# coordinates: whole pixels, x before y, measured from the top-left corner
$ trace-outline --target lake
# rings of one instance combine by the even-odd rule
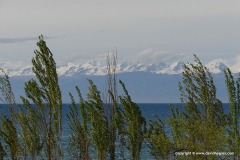
[[[164,103],[141,103],[137,105],[141,108],[142,114],[146,119],[148,121],[155,118],[153,117],[156,115],[158,116],[164,121],[171,117],[170,107],[170,104]],[[67,155],[68,139],[70,132],[68,125],[68,120],[66,114],[69,113],[69,108],[70,104],[64,104],[63,107],[63,146],[65,157],[65,159],[70,159]],[[149,151],[148,145],[145,143],[143,143],[141,154],[141,159],[147,160],[146,159],[150,160],[153,159],[150,154]],[[7,105],[1,104],[0,107],[0,109],[3,113],[8,114],[7,111]],[[225,113],[229,112],[229,104],[223,104],[224,111]],[[172,104],[172,107],[182,109],[182,104],[176,103],[178,104]],[[129,159],[128,157],[125,158]],[[167,132],[168,134],[170,133],[168,132]]]

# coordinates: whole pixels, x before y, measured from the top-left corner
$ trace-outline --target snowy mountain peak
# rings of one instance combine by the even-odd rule
[[[170,65],[170,69],[171,67],[173,71],[178,72],[178,71],[182,71],[185,63],[183,62],[177,61],[179,62],[176,62]]]
[[[184,64],[184,62],[176,61],[178,62],[173,63],[170,65],[169,65],[166,67],[162,69],[157,71],[156,73],[161,74],[180,74],[182,72]]]
[[[117,72],[119,73],[130,72],[149,72],[159,74],[179,74],[183,71],[184,62],[179,61],[171,64],[167,64],[163,62],[147,64],[143,64],[139,62],[134,63],[126,62],[121,63],[117,65]],[[69,76],[67,77],[82,75],[104,75],[107,73],[107,69],[106,65],[103,65],[95,61],[89,61],[89,62],[82,64],[68,63],[65,65],[57,66],[57,72],[59,76]],[[0,64],[0,68],[3,68],[9,76],[33,76],[32,68],[31,66],[11,67],[1,62]],[[224,72],[222,71],[228,67],[220,60],[215,60],[210,62],[206,65],[212,73],[219,73]]]
[[[224,64],[225,63],[221,61],[223,60],[218,59],[216,60],[214,60],[210,62],[207,64],[206,65],[206,66],[209,70],[211,73],[216,73],[214,74],[221,73],[228,67]]]

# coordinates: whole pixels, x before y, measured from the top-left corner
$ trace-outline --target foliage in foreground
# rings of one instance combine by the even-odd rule
[[[39,134],[42,140],[45,155],[44,157],[48,159],[63,159],[62,142],[62,101],[60,88],[58,84],[58,79],[55,62],[53,58],[53,55],[43,39],[43,37],[41,36],[37,45],[40,49],[35,51],[35,57],[32,59],[33,67],[32,69],[36,76],[37,80],[32,79],[25,83],[25,92],[28,99],[23,98],[24,104],[27,104],[27,114],[31,114],[32,111],[38,119],[39,118],[37,127],[35,128],[39,130]],[[30,104],[29,99],[37,106],[28,106]],[[30,110],[30,108],[34,108],[34,111]]]
[[[226,117],[223,111],[222,104],[220,100],[216,96],[216,88],[213,81],[213,77],[205,66],[203,66],[198,57],[194,56],[195,58],[195,64],[190,64],[184,65],[183,78],[183,82],[179,84],[179,89],[181,93],[181,97],[180,98],[183,105],[183,110],[172,110],[172,116],[170,120],[170,124],[172,127],[173,144],[176,151],[203,152],[220,152],[225,149],[226,140],[225,136],[226,122]],[[191,158],[198,158],[194,154]]]
[[[228,69],[224,71],[226,79],[225,81],[226,83],[229,97],[230,111],[228,115],[228,126],[229,126],[227,131],[228,133],[228,138],[227,136],[229,146],[228,147],[229,150],[235,153],[234,158],[235,159],[240,159],[240,85],[239,83],[240,81],[239,77],[237,81],[234,81],[234,78],[230,70],[231,69]]]
[[[158,116],[155,116],[155,120],[151,120],[149,121],[149,125],[148,136],[149,146],[151,153],[155,158],[156,159],[167,159],[171,153],[172,151],[172,143],[168,136],[166,135],[164,123],[162,121]]]
[[[89,130],[89,116],[87,113],[87,109],[84,103],[82,96],[78,87],[76,87],[76,90],[78,94],[79,100],[79,105],[77,105],[71,93],[69,93],[69,94],[71,98],[72,105],[70,107],[70,111],[68,115],[67,115],[69,122],[68,120],[68,125],[72,133],[69,138],[69,152],[71,157],[78,160],[83,159],[87,160],[90,159],[89,149],[90,145],[90,140],[88,136],[90,131]]]
[[[126,134],[128,137],[127,142],[127,146],[130,151],[131,157],[132,160],[136,160],[140,159],[140,156],[142,145],[144,138],[144,134],[146,131],[146,121],[144,117],[142,116],[140,108],[138,107],[136,103],[133,102],[127,91],[123,82],[121,80],[120,83],[121,84],[125,95],[123,96],[119,96],[120,103],[122,104],[124,112],[123,110],[123,112],[125,121],[124,130]]]

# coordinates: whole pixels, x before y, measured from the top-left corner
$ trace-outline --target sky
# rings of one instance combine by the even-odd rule
[[[64,64],[69,62],[82,63],[92,60],[100,61],[104,61],[107,53],[116,49],[118,53],[118,57],[119,61],[139,61],[145,63],[156,63],[164,61],[167,63],[171,63],[175,61],[193,61],[193,54],[197,54],[203,62],[208,62],[217,59],[221,59],[231,64],[240,59],[240,8],[240,0],[234,0],[144,0],[43,0],[39,1],[27,0],[0,0],[0,18],[1,22],[0,31],[0,61],[7,61],[13,64],[31,64],[31,59],[34,55],[34,50],[37,49],[36,43],[40,34],[44,36],[48,46],[53,53],[57,64]]]

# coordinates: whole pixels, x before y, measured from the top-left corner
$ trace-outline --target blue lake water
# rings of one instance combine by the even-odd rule
[[[158,116],[164,121],[171,117],[170,107],[170,104],[162,103],[152,103],[148,104],[142,103],[143,104],[138,104],[142,112],[142,114],[146,119],[148,121],[155,118],[153,117],[156,115]],[[68,125],[68,122],[66,114],[69,113],[69,105],[71,104],[64,104],[63,107],[63,145],[65,157],[65,159],[70,159],[67,155],[68,139],[70,132]],[[150,154],[149,151],[148,145],[145,143],[144,143],[142,148],[141,155],[141,159],[146,159],[150,160],[153,159]],[[8,114],[7,111],[8,111],[7,106],[8,105],[0,105],[0,111],[1,111],[6,114]],[[223,104],[224,112],[227,113],[229,112],[229,104]],[[172,107],[182,109],[182,105],[180,104],[172,104]],[[125,158],[129,159],[128,157]]]

